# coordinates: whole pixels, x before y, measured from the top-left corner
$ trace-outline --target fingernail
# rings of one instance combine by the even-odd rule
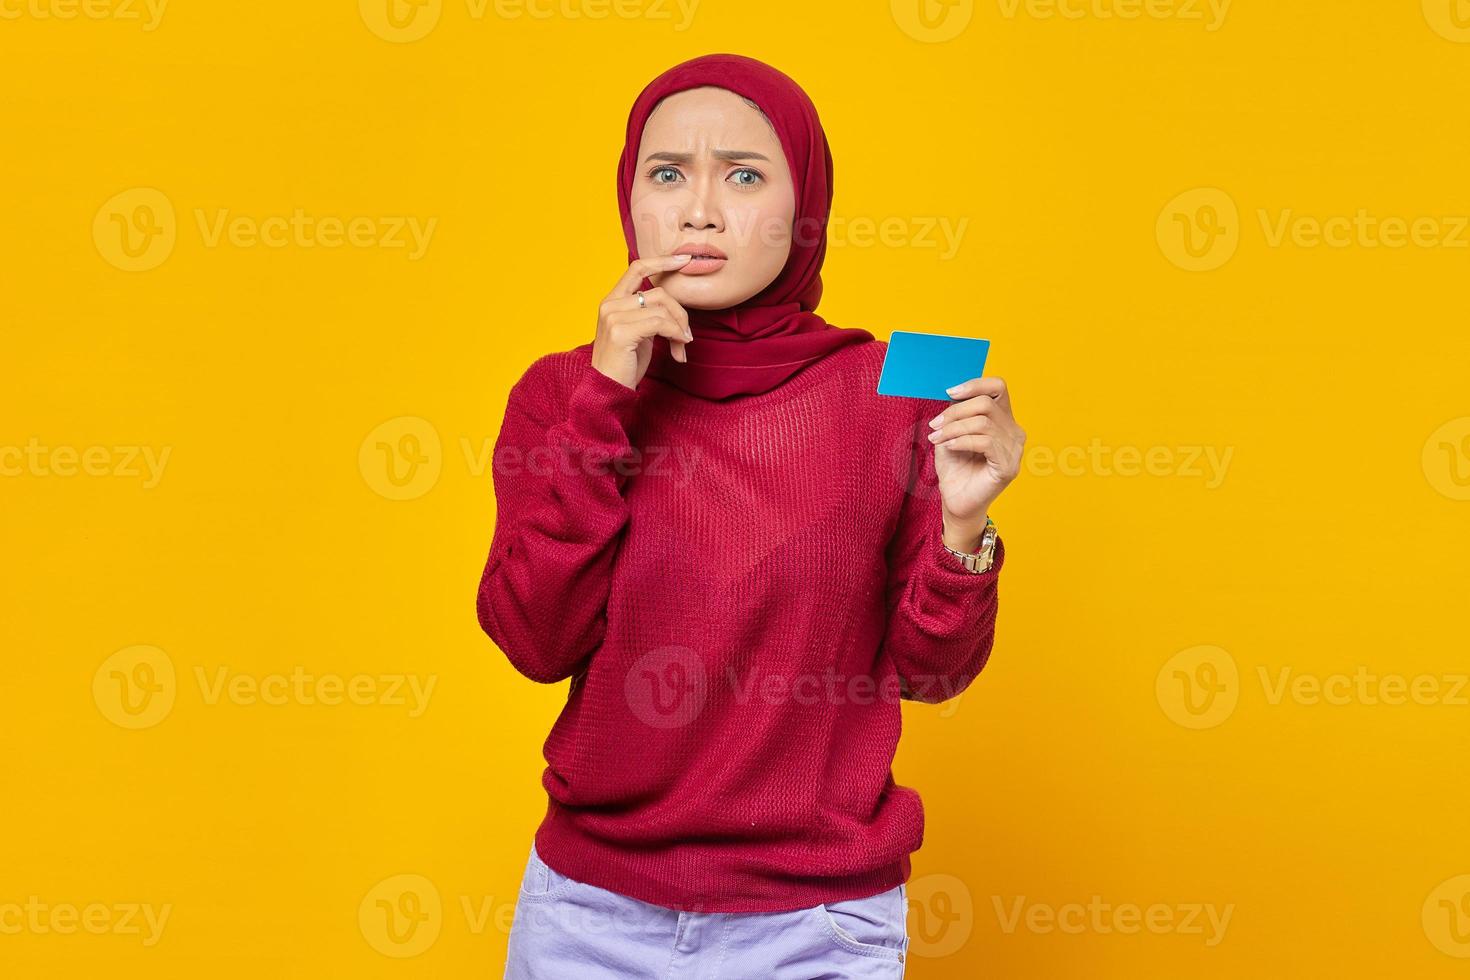
[[[947,394],[953,396],[957,394],[963,387],[963,382],[962,384],[950,387],[946,389]]]
[[[672,257],[676,259],[682,261],[687,261],[691,259],[693,255],[685,254],[677,254]]]
[[[936,442],[942,437],[942,433],[936,430],[928,434],[928,439],[932,442]]]
[[[942,413],[930,420],[929,424],[931,428],[939,428],[943,423],[943,415]]]
[[[684,333],[684,338],[686,342],[690,342],[694,339],[691,331],[687,330]]]

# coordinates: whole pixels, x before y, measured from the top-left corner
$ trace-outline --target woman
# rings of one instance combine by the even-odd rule
[[[631,109],[619,172],[619,202],[631,265],[601,305],[593,343],[538,359],[511,390],[495,454],[496,529],[478,593],[479,623],[524,676],[547,684],[571,678],[567,702],[544,745],[548,811],[533,839],[511,932],[506,977],[794,978],[902,976],[908,945],[905,884],[924,829],[919,794],[892,780],[902,698],[933,702],[959,694],[983,666],[991,648],[1003,551],[987,518],[990,505],[1017,473],[1024,437],[999,379],[967,380],[947,403],[876,395],[885,345],[863,330],[832,327],[816,314],[832,189],[832,159],[814,106],[791,78],[756,60],[721,53],[679,64],[652,82]]]

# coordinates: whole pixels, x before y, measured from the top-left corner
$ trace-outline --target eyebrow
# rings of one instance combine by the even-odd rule
[[[711,154],[718,159],[729,160],[753,159],[770,162],[768,157],[755,151],[727,150],[715,149]],[[687,164],[693,160],[693,154],[685,153],[664,152],[651,153],[645,158],[644,163],[656,160]]]

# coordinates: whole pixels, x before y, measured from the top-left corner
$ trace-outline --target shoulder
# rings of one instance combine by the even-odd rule
[[[591,343],[570,350],[547,353],[536,358],[523,372],[511,389],[511,398],[557,402],[564,401],[575,387],[577,382],[591,364]]]
[[[876,339],[846,346],[829,355],[824,361],[834,375],[844,378],[851,386],[868,390],[875,390],[888,346],[886,341]]]
[[[532,425],[546,427],[563,417],[578,383],[585,375],[591,364],[591,343],[575,349],[544,354],[537,357],[524,369],[507,393],[504,409],[506,425]]]
[[[875,339],[845,348],[841,353],[847,353],[856,362],[864,365],[872,371],[875,383],[888,347],[888,341]]]
[[[843,349],[833,355],[834,374],[843,378],[850,397],[868,406],[888,423],[901,427],[912,425],[921,418],[926,420],[934,415],[940,403],[917,399],[878,395],[877,388],[889,344],[884,340],[875,339]]]

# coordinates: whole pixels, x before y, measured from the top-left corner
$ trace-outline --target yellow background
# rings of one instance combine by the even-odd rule
[[[695,54],[729,50],[768,60],[800,81],[817,103],[835,153],[837,218],[822,311],[834,324],[986,335],[1029,437],[1027,468],[994,510],[1009,548],[996,652],[975,687],[949,705],[907,705],[897,778],[924,794],[928,825],[911,884],[912,977],[1464,976],[1470,951],[1467,725],[1464,608],[1470,418],[1465,315],[1469,200],[1470,11],[1446,2],[1233,3],[1220,20],[1202,0],[1130,6],[987,3],[940,6],[702,1],[689,18],[670,0],[497,9],[457,0],[387,13],[373,3],[169,3],[151,30],[145,6],[9,0],[0,5],[0,130],[3,134],[0,447],[46,449],[0,476],[4,541],[0,905],[100,906],[99,933],[0,930],[0,975],[19,977],[498,977],[516,888],[542,807],[540,744],[566,692],[519,677],[478,628],[471,603],[494,522],[488,454],[510,385],[536,356],[590,341],[597,302],[624,267],[613,176],[628,106],[658,71]],[[314,218],[435,221],[426,251],[289,238],[277,248],[202,232],[222,213],[256,222],[297,211]],[[211,687],[222,676],[412,677],[435,686],[422,713],[391,701],[271,704]],[[1068,903],[1232,909],[1224,934],[1005,924],[1016,902],[1065,915]],[[1388,247],[1368,233],[1312,247],[1309,228],[1275,237],[1281,218],[1350,219],[1362,209],[1374,218],[1430,219],[1442,242]],[[1281,675],[1326,681],[1361,671],[1407,683],[1428,675],[1440,693],[1395,705],[1355,690],[1338,705],[1276,688]],[[409,890],[421,899],[422,930],[396,946],[374,917]],[[127,728],[118,677],[146,681],[152,665],[158,717]],[[114,217],[173,234],[171,252],[125,256]],[[157,943],[124,927],[127,903],[172,908]],[[394,484],[381,452],[417,452],[416,483]],[[139,212],[136,188],[156,189],[175,213]],[[93,474],[65,475],[67,450],[93,453]],[[1131,449],[1156,463],[1130,477],[1112,462]],[[922,230],[964,228],[951,255]],[[158,480],[147,480],[142,450],[169,456]],[[1217,480],[1190,452],[1230,455]]]

